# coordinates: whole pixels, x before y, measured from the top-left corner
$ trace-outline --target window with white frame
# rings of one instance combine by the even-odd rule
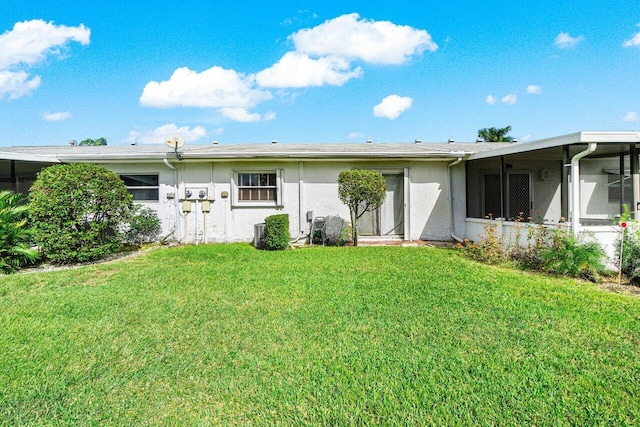
[[[159,201],[159,182],[157,174],[123,174],[119,176],[123,181],[127,189],[132,195],[134,201]]]
[[[263,171],[235,171],[233,175],[234,179],[233,185],[234,189],[234,195],[233,200],[235,206],[282,206],[281,188],[282,174],[282,170],[265,170]]]

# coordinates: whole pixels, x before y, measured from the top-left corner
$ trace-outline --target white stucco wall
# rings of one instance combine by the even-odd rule
[[[188,243],[201,242],[218,242],[251,241],[254,236],[254,225],[263,222],[267,216],[282,213],[289,214],[291,236],[296,237],[309,232],[309,225],[306,219],[306,211],[312,211],[314,216],[338,215],[349,220],[349,210],[339,201],[337,178],[341,171],[357,167],[378,170],[384,173],[404,174],[406,169],[408,174],[405,204],[408,214],[410,235],[404,239],[449,240],[451,232],[449,224],[449,201],[447,195],[447,166],[451,161],[315,161],[264,161],[188,162],[172,162],[177,169],[178,191],[174,189],[174,171],[161,162],[136,164],[104,164],[117,173],[159,174],[159,201],[141,203],[156,210],[162,221],[164,234],[176,233],[183,241],[186,229]],[[246,207],[232,206],[233,189],[232,184],[233,171],[270,171],[277,169],[282,170],[282,207]],[[465,202],[464,165],[460,164],[452,169],[456,226],[459,234],[464,235]],[[209,199],[213,200],[209,214],[202,212],[200,203],[192,203],[191,212],[186,214],[176,210],[176,199],[168,199],[168,193],[174,193],[180,199],[184,198],[185,188],[206,188]],[[222,198],[222,192],[228,192],[229,198]]]

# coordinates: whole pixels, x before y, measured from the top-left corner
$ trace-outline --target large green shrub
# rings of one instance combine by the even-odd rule
[[[98,259],[115,252],[121,247],[121,241],[118,235],[119,226],[128,220],[132,209],[132,199],[123,182],[115,173],[101,166],[89,164],[53,165],[41,171],[30,192],[31,203],[30,209],[36,230],[35,239],[46,259],[57,264],[83,262]]]
[[[289,218],[288,214],[278,214],[270,216],[265,219],[265,245],[267,250],[281,250],[286,249],[289,245],[290,240],[289,223]]]
[[[31,248],[33,229],[27,226],[28,205],[24,204],[25,200],[23,196],[8,191],[0,192],[0,272],[5,273],[12,273],[22,266],[30,264],[38,259],[38,251]]]

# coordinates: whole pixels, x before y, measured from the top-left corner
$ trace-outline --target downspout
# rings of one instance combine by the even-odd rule
[[[298,186],[299,222],[299,231],[298,236],[290,243],[296,243],[304,236],[306,221],[305,207],[304,188],[304,173],[303,162],[298,162],[298,177],[299,179]]]
[[[166,166],[173,170],[174,182],[174,190],[175,188],[174,198],[175,216],[174,233],[177,241],[181,240],[179,225],[179,208],[177,180],[178,180],[177,175],[177,169],[169,162],[167,158],[164,158],[163,161]]]
[[[454,215],[454,203],[452,191],[452,177],[451,168],[456,165],[463,161],[463,157],[458,157],[457,159],[448,165],[447,174],[448,186],[449,209],[451,237],[456,241],[463,244],[463,239],[455,234]]]
[[[597,143],[588,143],[588,148],[585,150],[574,155],[571,160],[571,187],[572,191],[571,198],[571,218],[572,230],[574,237],[578,237],[580,226],[580,190],[579,161],[584,157],[594,152],[597,147]]]

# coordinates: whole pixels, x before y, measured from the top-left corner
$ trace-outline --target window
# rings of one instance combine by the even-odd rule
[[[134,201],[159,201],[159,186],[158,175],[149,174],[147,175],[127,174],[125,175],[120,175],[120,177],[124,182],[128,190],[132,195]]]
[[[623,174],[607,171],[608,173],[608,199],[609,203],[622,204],[631,204],[631,176],[627,170]],[[623,185],[621,186],[621,179]],[[622,189],[623,195],[621,192]]]
[[[239,173],[238,176],[239,201],[276,201],[277,186],[276,185],[276,173]]]
[[[243,171],[234,173],[234,205],[239,206],[281,206],[281,178],[282,174],[280,170],[273,170],[271,171]]]

